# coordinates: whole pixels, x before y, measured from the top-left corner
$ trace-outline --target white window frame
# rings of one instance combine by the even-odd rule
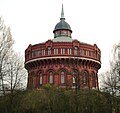
[[[58,54],[58,48],[55,48],[54,50],[54,54]]]
[[[61,54],[63,54],[63,49],[61,47]]]
[[[70,47],[68,50],[68,54],[72,54],[72,49]]]
[[[48,55],[51,55],[51,47],[48,47]]]
[[[61,73],[61,84],[64,84],[65,82],[65,72],[63,71],[61,71],[60,75]]]
[[[73,75],[72,79],[74,85],[75,82],[75,77]]]
[[[40,84],[41,86],[43,82],[42,81],[43,77],[41,75],[40,78]]]
[[[88,77],[87,78],[87,73],[85,71],[83,74],[83,84],[86,85],[87,85]]]
[[[49,83],[52,84],[53,84],[53,72],[49,72]]]
[[[45,50],[42,50],[42,55],[45,55]]]
[[[74,47],[74,55],[78,55],[78,47]]]
[[[41,86],[43,83],[43,77],[41,72],[39,76],[40,76],[39,80],[41,80],[39,82]]]

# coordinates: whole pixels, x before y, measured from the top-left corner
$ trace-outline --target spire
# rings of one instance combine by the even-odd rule
[[[61,16],[60,20],[64,19],[65,20],[64,14],[63,3],[62,4]]]

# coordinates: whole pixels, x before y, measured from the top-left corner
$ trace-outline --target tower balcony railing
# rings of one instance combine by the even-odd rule
[[[48,48],[46,49],[32,49],[32,51],[26,51],[25,56],[25,62],[26,62],[33,59],[47,57],[55,57],[59,56],[63,57],[61,56],[76,57],[82,57],[96,60],[100,62],[100,57],[101,55],[99,50],[89,49],[91,50],[89,50],[85,48],[76,49],[72,48],[57,48],[51,49],[53,48]]]

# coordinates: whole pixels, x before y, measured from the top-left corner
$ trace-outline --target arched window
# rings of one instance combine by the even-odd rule
[[[53,72],[51,70],[49,73],[49,83],[52,84],[53,82]]]
[[[88,82],[88,74],[85,70],[85,72],[83,72],[83,85],[86,86]]]
[[[43,76],[42,75],[44,74],[40,73],[39,76],[40,76],[40,80],[39,81],[41,82],[39,82],[41,86],[43,83]]]
[[[95,75],[96,74],[92,73],[92,87],[95,88],[96,86],[96,82]]]
[[[78,55],[78,47],[74,47],[74,55]]]
[[[75,82],[75,77],[73,77],[73,80],[72,78],[73,81],[73,85]]]
[[[52,54],[51,53],[51,47],[48,47],[48,55]]]
[[[63,71],[61,71],[60,75],[61,73],[61,83],[64,84],[65,82],[65,72]]]
[[[78,84],[79,80],[78,71],[74,70],[76,71],[73,71],[73,76],[72,81],[73,79],[73,84],[77,82]]]

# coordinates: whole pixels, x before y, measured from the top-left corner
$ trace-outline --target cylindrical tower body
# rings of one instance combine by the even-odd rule
[[[82,89],[88,88],[91,89],[98,89],[98,74],[97,76],[98,71],[101,66],[100,57],[101,59],[101,54],[100,50],[97,46],[96,44],[92,45],[84,43],[81,42],[77,40],[73,40],[71,36],[72,32],[70,25],[66,22],[65,22],[63,6],[62,4],[62,9],[60,21],[55,27],[54,32],[53,30],[54,35],[54,39],[53,40],[49,40],[44,43],[40,43],[35,45],[29,45],[25,52],[25,68],[27,69],[28,73],[28,88],[40,88],[40,87],[49,83],[50,84],[57,87],[78,87]]]
[[[100,59],[101,54],[99,48],[95,45],[91,45],[79,42],[78,40],[74,40],[71,42],[55,42],[51,40],[48,40],[47,42],[39,44],[33,45],[29,45],[25,52],[25,67],[28,71],[28,88],[39,88],[44,85],[49,83],[50,84],[59,87],[73,87],[77,84],[78,87],[83,88],[98,88],[98,75],[97,77],[98,70],[101,66]]]

